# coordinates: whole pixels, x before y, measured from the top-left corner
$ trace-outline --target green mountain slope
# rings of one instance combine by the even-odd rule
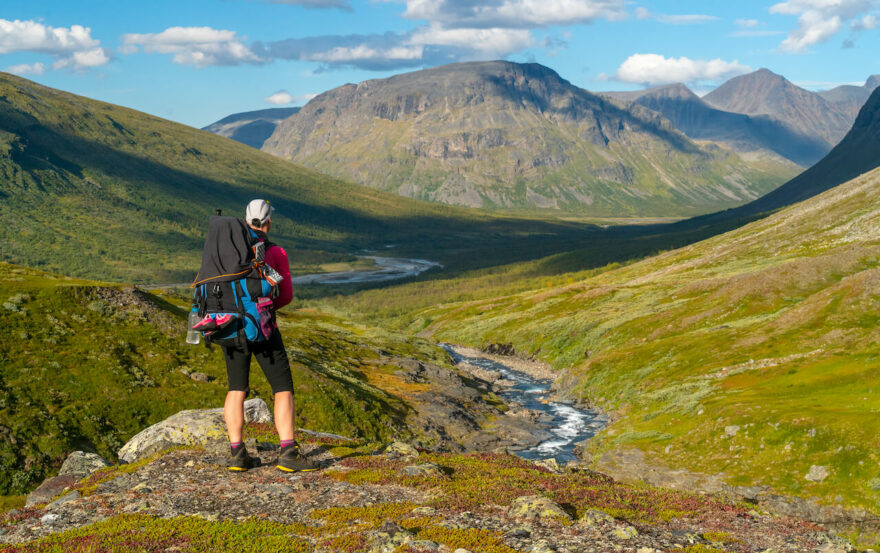
[[[531,255],[556,246],[581,231],[581,225],[504,219],[461,209],[419,202],[341,182],[219,136],[127,109],[55,90],[3,73],[0,81],[0,260],[55,270],[63,274],[129,282],[185,282],[194,277],[209,216],[218,208],[237,216],[250,199],[261,196],[270,199],[277,210],[272,239],[289,249],[293,262],[305,270],[323,262],[345,260],[361,248],[396,244],[399,252],[428,256],[454,266],[456,257],[483,260],[494,255]],[[514,240],[526,243],[515,251],[500,246]],[[440,257],[451,243],[458,249],[453,256]],[[523,237],[537,235],[537,243],[529,245]]]
[[[686,216],[738,205],[768,192],[798,172],[796,168],[766,160],[746,161],[730,150],[695,144],[661,117],[640,107],[629,108],[571,85],[546,66],[503,62],[482,62],[450,65],[337,88],[315,98],[296,114],[281,122],[262,150],[355,182],[415,198],[460,205],[511,208],[540,208],[575,212],[593,216]]]
[[[563,391],[614,413],[615,423],[591,445],[594,454],[637,447],[647,452],[649,460],[705,473],[720,474],[731,484],[765,485],[777,491],[880,510],[880,448],[875,427],[880,408],[880,316],[880,206],[875,202],[880,189],[880,169],[772,216],[726,234],[625,267],[564,285],[478,301],[443,305],[423,311],[413,322],[413,329],[425,329],[437,339],[482,346],[492,343],[512,343],[519,352],[549,360],[560,372]],[[813,466],[828,468],[828,476],[819,482],[805,478]]]
[[[114,460],[118,449],[138,431],[183,409],[221,407],[226,394],[226,377],[222,351],[184,343],[184,300],[172,295],[153,295],[131,288],[77,280],[0,262],[0,411],[0,495],[25,493],[58,468],[70,450],[84,449]],[[448,358],[442,350],[424,341],[350,323],[318,312],[281,313],[279,322],[293,367],[298,426],[373,441],[402,437],[431,448],[444,438],[449,449],[463,436],[454,432],[462,422],[436,408],[422,413],[422,406],[449,392],[433,382],[413,384],[404,368],[422,363],[445,366]],[[457,415],[477,424],[485,423],[489,414],[497,415],[497,398],[478,392],[470,394],[470,404],[457,410]],[[250,384],[253,393],[271,402],[271,389],[260,371],[254,368]]]

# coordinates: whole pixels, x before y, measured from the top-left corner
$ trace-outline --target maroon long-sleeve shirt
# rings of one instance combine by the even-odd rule
[[[292,286],[289,261],[286,251],[281,247],[277,245],[273,245],[265,252],[265,262],[279,273],[284,278],[279,285],[278,295],[273,301],[273,306],[276,311],[292,301]]]

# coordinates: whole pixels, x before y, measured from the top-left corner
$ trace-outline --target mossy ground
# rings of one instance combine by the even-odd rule
[[[576,520],[587,510],[598,509],[616,517],[624,525],[633,524],[645,533],[682,529],[696,536],[704,545],[686,552],[749,551],[756,534],[747,507],[716,498],[636,485],[620,484],[600,474],[584,471],[557,474],[510,455],[484,454],[457,455],[420,453],[419,458],[402,461],[367,454],[376,444],[345,442],[326,438],[305,438],[317,441],[330,450],[354,449],[358,453],[343,459],[333,469],[314,474],[308,478],[341,480],[361,487],[388,484],[423,490],[426,502],[400,501],[390,487],[382,500],[364,506],[330,505],[312,510],[298,523],[278,523],[265,513],[243,521],[228,521],[189,517],[160,518],[144,515],[123,515],[26,543],[5,546],[9,553],[71,551],[124,551],[161,552],[172,548],[184,552],[292,551],[301,552],[317,550],[353,553],[368,550],[372,533],[386,523],[395,522],[411,533],[416,540],[430,540],[453,549],[464,548],[477,553],[516,553],[498,528],[484,528],[475,522],[470,526],[449,522],[457,517],[502,518],[512,500],[523,495],[542,495],[560,503]],[[778,532],[798,543],[817,528],[812,525],[783,520],[767,522],[764,531]],[[403,464],[436,462],[445,474],[435,477],[411,477],[400,474]],[[0,515],[0,528],[41,517],[40,509],[28,509],[12,515]],[[543,521],[555,534],[566,532],[578,537],[577,522],[561,519]],[[83,480],[76,488],[83,492],[96,482],[117,476],[115,468]],[[417,553],[419,549],[401,546],[394,553]],[[695,528],[709,528],[700,534],[693,534]],[[159,462],[161,455],[144,463]]]

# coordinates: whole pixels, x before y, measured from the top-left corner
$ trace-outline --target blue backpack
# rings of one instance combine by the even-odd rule
[[[277,285],[284,278],[264,262],[265,251],[271,246],[264,234],[256,232],[239,219],[217,215],[212,217],[203,252],[201,269],[193,284],[194,294],[192,310],[197,316],[192,328],[202,333],[209,348],[213,344],[225,346],[235,346],[246,350],[249,343],[257,343],[269,340],[277,329],[272,299],[277,293]]]

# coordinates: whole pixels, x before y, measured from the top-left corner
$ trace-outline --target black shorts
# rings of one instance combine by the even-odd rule
[[[229,391],[249,391],[249,375],[251,354],[256,358],[272,389],[273,393],[288,392],[293,392],[292,378],[289,361],[284,347],[280,332],[276,330],[268,341],[248,345],[248,352],[233,346],[222,346],[227,369],[228,387]]]

